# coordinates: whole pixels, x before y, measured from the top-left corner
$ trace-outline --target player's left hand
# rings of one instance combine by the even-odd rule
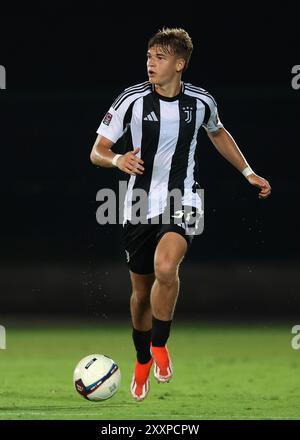
[[[260,199],[264,199],[268,197],[271,193],[271,187],[268,181],[265,179],[253,173],[248,176],[247,179],[249,182],[251,184],[257,187],[261,190],[259,193],[259,197]]]

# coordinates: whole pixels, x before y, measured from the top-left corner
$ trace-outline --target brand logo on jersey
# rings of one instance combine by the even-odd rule
[[[144,116],[144,120],[149,121],[158,121],[158,119],[154,111],[153,111],[150,113],[145,117]]]
[[[110,123],[112,119],[113,115],[110,113],[108,111],[103,120],[103,122],[104,124],[108,126]]]
[[[190,123],[192,119],[192,112],[193,108],[191,107],[184,107],[182,108],[183,110],[186,114],[185,122]]]
[[[126,250],[125,249],[126,257],[126,261],[129,262],[130,260],[130,255],[128,251]]]

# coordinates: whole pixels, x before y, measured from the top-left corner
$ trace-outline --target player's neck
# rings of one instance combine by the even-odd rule
[[[159,85],[155,84],[155,91],[159,94],[165,97],[172,98],[176,96],[180,93],[182,88],[182,84],[180,80],[175,82],[174,82],[163,85]]]

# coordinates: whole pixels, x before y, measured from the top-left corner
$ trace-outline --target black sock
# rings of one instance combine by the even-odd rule
[[[150,345],[152,332],[151,330],[147,331],[142,331],[136,330],[133,326],[132,336],[137,354],[137,358],[138,360],[141,364],[145,364],[149,362],[152,356],[150,350]]]
[[[161,347],[165,346],[170,334],[170,329],[172,321],[173,320],[167,321],[163,321],[158,319],[153,316],[152,317],[152,345],[155,347]]]

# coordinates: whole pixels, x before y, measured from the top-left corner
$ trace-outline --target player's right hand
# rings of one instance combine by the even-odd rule
[[[122,171],[134,176],[137,174],[143,174],[144,168],[142,165],[145,162],[135,155],[140,151],[140,147],[137,147],[133,150],[128,152],[120,157],[117,161],[117,167]]]

